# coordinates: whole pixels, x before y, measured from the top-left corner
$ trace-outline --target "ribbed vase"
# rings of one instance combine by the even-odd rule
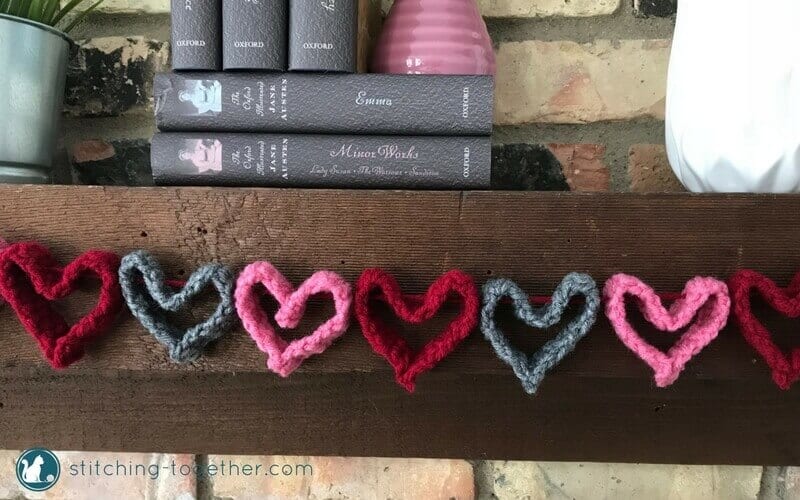
[[[485,24],[474,0],[395,0],[386,20],[372,57],[371,71],[378,73],[423,74],[495,74],[496,66],[492,43]]]

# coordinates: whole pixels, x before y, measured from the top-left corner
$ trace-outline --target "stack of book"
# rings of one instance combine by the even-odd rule
[[[493,78],[489,76],[357,74],[357,0],[239,0],[173,0],[173,73],[157,74],[154,84],[156,124],[159,130],[152,141],[152,168],[156,185],[179,185],[445,189],[488,189],[491,175],[491,136],[493,105]]]

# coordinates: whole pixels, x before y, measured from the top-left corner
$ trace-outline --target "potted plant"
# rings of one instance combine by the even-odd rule
[[[67,63],[72,42],[68,34],[85,15],[101,4],[103,0],[94,1],[87,8],[68,19],[68,15],[87,0],[70,0],[62,6],[60,0],[0,0],[0,182],[28,182],[43,183],[49,181],[53,155],[59,136],[59,125],[63,102]]]

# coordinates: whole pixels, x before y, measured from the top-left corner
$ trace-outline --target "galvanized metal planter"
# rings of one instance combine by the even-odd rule
[[[49,181],[53,158],[60,131],[59,126],[64,96],[65,78],[71,41],[66,34],[48,26],[27,20],[0,14],[0,182],[44,183]]]

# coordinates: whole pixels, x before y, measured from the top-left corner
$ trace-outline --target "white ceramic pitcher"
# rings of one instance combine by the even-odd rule
[[[681,0],[678,5],[678,14],[669,70],[666,114],[666,145],[671,165],[681,182],[692,192],[800,192],[800,0]]]

